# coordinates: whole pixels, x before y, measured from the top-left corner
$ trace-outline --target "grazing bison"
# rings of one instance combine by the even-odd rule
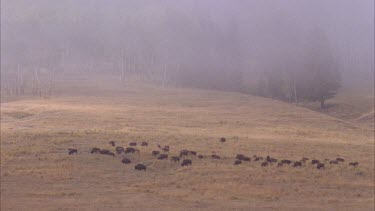
[[[203,159],[205,157],[202,155],[198,155],[199,160],[200,159]]]
[[[240,160],[236,160],[234,163],[234,165],[238,165],[242,163],[242,161]]]
[[[169,152],[169,147],[166,147],[162,148],[163,152],[166,152],[164,153]]]
[[[243,154],[237,154],[235,158],[239,160],[243,160],[241,159],[245,157]]]
[[[137,151],[135,149],[131,147],[127,147],[124,152],[126,154],[130,153],[134,153]]]
[[[324,164],[322,163],[318,163],[317,165],[317,169],[324,169]]]
[[[113,141],[109,141],[109,143],[111,146],[115,146],[115,142]]]
[[[222,137],[221,139],[220,137],[220,142],[222,143],[226,142],[226,138]]]
[[[215,159],[220,159],[220,156],[216,155],[212,155],[212,158]]]
[[[269,161],[269,162],[274,163],[276,163],[278,160],[274,158],[271,158]]]
[[[68,155],[69,154],[70,155],[79,153],[78,152],[78,150],[76,149],[70,148],[68,149],[69,151]]]
[[[143,142],[142,141],[141,146],[148,146],[148,143],[147,142]]]
[[[101,150],[98,148],[95,147],[91,149],[91,154],[96,153],[100,153]]]
[[[292,161],[290,160],[285,160],[285,159],[281,161],[282,164],[286,164],[290,165]],[[303,161],[302,160],[302,162],[303,162]]]
[[[125,151],[123,147],[121,147],[119,146],[115,148],[115,151],[118,153],[116,154],[120,154]]]
[[[312,165],[320,163],[320,161],[318,160],[313,159],[311,162]]]
[[[130,141],[129,146],[137,146],[137,143],[135,142],[131,142]]]
[[[335,159],[339,162],[343,162],[346,161],[342,158],[337,158]]]
[[[184,159],[181,165],[181,166],[185,166],[192,165],[192,161],[189,159]]]
[[[195,151],[189,151],[189,154],[195,156],[197,155],[197,152]]]
[[[171,161],[175,162],[179,162],[180,161],[180,157],[176,156],[172,156],[171,159]]]
[[[294,167],[302,167],[302,162],[298,161],[294,163],[293,166]]]
[[[180,153],[180,157],[187,156],[188,156],[189,152],[188,150],[181,150]]]
[[[147,167],[145,165],[141,164],[137,164],[134,168],[136,169],[134,170],[140,170],[138,171],[144,170],[145,172]]]
[[[252,159],[246,156],[244,156],[244,158],[243,156],[241,160],[243,161],[247,161],[250,162],[251,160]]]
[[[124,158],[123,160],[122,158],[122,163],[125,164],[130,164],[131,162],[131,160],[126,158]]]
[[[268,166],[268,162],[262,162],[261,166],[264,167]]]
[[[278,167],[282,167],[284,163],[283,162],[279,162],[277,166]]]
[[[353,162],[349,163],[349,166],[353,166],[354,167],[359,165],[359,163],[357,162]]]
[[[263,157],[257,157],[256,156],[255,161],[258,161],[263,160]]]
[[[100,152],[100,154],[108,154],[110,151],[106,149],[101,149]]]
[[[166,159],[168,159],[168,155],[166,154],[160,154],[157,159],[161,160]]]
[[[153,150],[152,153],[153,156],[156,156],[160,154],[160,152],[156,150]]]
[[[330,164],[338,164],[338,161],[336,160],[332,160],[331,159]]]

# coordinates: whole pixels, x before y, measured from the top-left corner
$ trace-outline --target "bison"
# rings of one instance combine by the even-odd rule
[[[160,152],[156,150],[153,150],[152,153],[153,156],[156,156],[160,154]]]
[[[134,168],[136,169],[134,170],[140,170],[138,171],[144,170],[145,172],[147,167],[143,164],[137,164]]]
[[[353,166],[354,167],[359,165],[359,163],[357,162],[353,162],[349,163],[349,166]]]
[[[234,163],[234,165],[238,165],[242,163],[242,161],[240,160],[236,160]]]
[[[284,163],[283,162],[279,162],[277,166],[278,167],[282,167]]]
[[[282,164],[286,164],[290,165],[292,161],[290,160],[284,160],[286,159],[282,160],[281,161]],[[303,162],[303,161],[302,160],[302,162]]]
[[[195,151],[189,151],[189,154],[195,156],[197,155],[197,152]]]
[[[123,147],[121,147],[119,146],[115,148],[115,151],[118,153],[116,154],[120,154],[125,151]]]
[[[77,154],[78,152],[78,150],[76,149],[70,148],[67,150],[69,150],[68,154],[71,155],[73,154]]]
[[[171,161],[175,162],[179,162],[180,161],[180,157],[176,156],[172,156],[171,159]]]
[[[220,159],[220,156],[216,155],[212,155],[212,158],[215,159]]]
[[[131,160],[126,158],[124,158],[123,160],[122,158],[122,163],[125,164],[130,164],[131,162]]]
[[[257,157],[253,160],[258,161],[263,160],[263,157]]]
[[[222,137],[220,139],[221,144],[222,143],[226,142],[226,138]]]
[[[141,146],[148,146],[148,143],[147,142],[143,142],[142,141]]]
[[[202,155],[198,155],[199,160],[200,159],[203,159],[205,157]]]
[[[187,156],[188,156],[189,152],[188,150],[181,150],[180,153],[180,157]]]
[[[126,154],[131,153],[135,153],[136,152],[135,148],[129,147],[127,147],[124,152]]]
[[[293,166],[294,167],[302,167],[302,162],[298,161],[294,163]]]
[[[268,162],[262,162],[261,166],[264,167],[268,166]]]
[[[166,159],[168,159],[168,155],[166,154],[160,154],[157,159],[161,160]]]
[[[101,150],[99,149],[101,148],[97,148],[95,147],[91,149],[91,154],[96,153],[100,153]]]
[[[330,164],[338,164],[338,161],[336,160],[332,160],[331,159]]]
[[[346,161],[342,158],[337,158],[335,159],[339,162],[343,162]]]
[[[189,159],[184,159],[182,163],[181,162],[181,166],[185,166],[192,165],[192,161]]]
[[[318,163],[317,165],[317,169],[324,169],[324,164],[322,163]]]
[[[130,141],[129,146],[137,146],[137,143],[135,142],[131,142]]]
[[[239,160],[243,160],[241,159],[245,157],[243,154],[237,154],[235,158]]]

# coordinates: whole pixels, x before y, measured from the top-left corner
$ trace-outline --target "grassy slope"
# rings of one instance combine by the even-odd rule
[[[79,94],[72,88],[64,87],[66,91],[51,99],[26,99],[3,103],[1,115],[2,177],[1,185],[2,208],[10,209],[40,208],[53,209],[58,207],[86,209],[116,209],[133,208],[151,209],[157,206],[173,210],[177,208],[200,209],[258,208],[269,209],[275,208],[290,209],[303,207],[313,209],[372,209],[374,201],[374,148],[373,131],[365,127],[306,109],[267,99],[234,93],[216,92],[185,89],[163,89],[152,87],[128,85],[120,89],[116,84],[96,84],[81,82]],[[236,167],[232,165],[234,156],[238,153],[299,160],[302,156],[319,159],[343,157],[350,161],[359,161],[361,165],[357,169],[348,168],[347,164],[338,166],[329,166],[323,171],[318,171],[309,166],[300,169],[271,167],[262,169],[257,162]],[[150,147],[141,148],[141,154],[130,156],[134,162],[143,162],[149,167],[146,173],[133,171],[133,166],[123,166],[118,158],[88,154],[89,149],[94,146],[109,148],[107,140],[117,140],[118,144],[125,146],[130,141],[149,141]],[[184,148],[195,150],[204,155],[215,153],[224,158],[219,161],[193,159],[193,166],[185,168],[167,161],[159,161],[149,156],[156,144],[171,145],[171,155]],[[76,147],[81,152],[75,156],[67,156],[68,147]],[[228,137],[228,142],[224,144],[217,142],[220,136]],[[102,88],[93,92],[94,85]]]

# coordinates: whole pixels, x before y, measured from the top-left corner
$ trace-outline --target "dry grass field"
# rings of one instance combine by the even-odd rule
[[[115,83],[109,84],[104,81],[82,81],[76,85],[63,85],[53,98],[30,98],[3,100],[1,107],[1,210],[303,210],[374,210],[374,129],[359,123],[273,100],[235,93],[132,85],[121,86]],[[259,161],[233,166],[234,158],[238,152],[247,155],[270,156],[280,159],[299,160],[303,157],[322,160],[342,157],[347,161],[338,165],[325,164],[325,170],[319,170],[308,163],[299,169],[288,166],[278,168],[275,164],[262,168]],[[207,157],[201,159],[192,157],[193,165],[185,168],[174,162],[158,160],[150,154],[157,144],[170,146],[170,155],[177,155],[181,149],[194,150]],[[132,164],[125,165],[120,162],[124,155],[114,157],[89,153],[92,146],[114,150],[108,143],[114,139],[117,145],[126,147],[130,141],[148,141],[149,147],[138,146],[139,153],[125,156],[132,160]],[[138,163],[147,165],[147,171],[135,171],[133,166]],[[78,148],[78,155],[68,155],[68,148]],[[359,161],[359,167],[349,167],[348,162]],[[221,160],[214,160],[209,157],[214,153],[221,156]],[[220,143],[219,137],[227,137],[226,143]]]

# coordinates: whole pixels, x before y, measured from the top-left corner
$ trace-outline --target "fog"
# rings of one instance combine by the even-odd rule
[[[307,70],[313,59],[318,55],[325,64],[334,63],[335,68],[340,72],[342,88],[373,88],[374,78],[374,0],[354,0],[240,0],[236,1],[220,0],[191,0],[187,1],[163,0],[110,0],[106,1],[96,0],[3,0],[1,7],[1,64],[2,80],[12,80],[12,73],[23,74],[23,79],[36,77],[37,73],[60,75],[77,74],[89,75],[105,74],[118,76],[120,81],[133,75],[141,76],[147,81],[164,85],[253,92],[259,80],[266,75],[278,76],[290,73],[294,76]]]

